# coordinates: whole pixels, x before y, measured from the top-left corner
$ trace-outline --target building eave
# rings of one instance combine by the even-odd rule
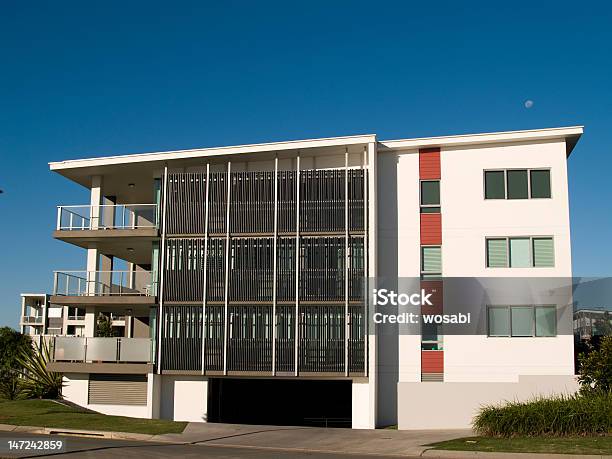
[[[372,143],[376,141],[376,135],[372,134],[362,135],[301,140],[230,146],[159,152],[131,154],[61,161],[49,163],[50,170],[55,171],[85,167],[92,167],[147,162],[161,162],[173,160],[234,155],[252,153],[277,152],[291,150],[303,150],[313,148],[337,147]]]
[[[394,140],[383,140],[378,143],[380,150],[390,150],[411,149],[433,147],[443,147],[486,144],[541,141],[565,140],[567,144],[567,156],[570,154],[584,130],[584,126],[571,126],[569,127],[552,128],[529,130],[496,132],[486,133],[434,137],[402,139]]]

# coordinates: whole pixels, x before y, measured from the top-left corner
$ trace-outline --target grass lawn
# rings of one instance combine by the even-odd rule
[[[141,419],[118,416],[112,416],[94,413],[76,408],[65,406],[49,400],[27,400],[9,401],[0,399],[0,423],[6,424],[61,428],[128,432],[148,434],[181,433],[188,423],[154,419]]]
[[[527,437],[505,438],[475,437],[463,438],[431,444],[434,449],[448,450],[467,451],[500,452],[543,453],[586,454],[612,455],[612,435],[600,437]]]

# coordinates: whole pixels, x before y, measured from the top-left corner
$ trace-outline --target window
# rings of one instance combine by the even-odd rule
[[[528,189],[527,170],[507,170],[507,199],[528,199]]]
[[[531,198],[551,198],[550,174],[550,170],[544,169],[542,170],[530,170],[530,182]]]
[[[554,247],[552,238],[533,238],[532,242],[533,246],[533,261],[534,267],[554,267]]]
[[[556,336],[557,332],[556,317],[556,306],[535,306],[527,305],[525,306],[490,306],[488,309],[488,336],[493,337],[547,337]]]
[[[505,238],[502,237],[498,238],[486,238],[486,266],[489,268],[501,268],[548,267],[554,267],[554,243],[552,237],[517,237]]]
[[[505,199],[505,182],[504,171],[485,171],[485,199]]]
[[[421,273],[423,278],[439,277],[442,271],[441,260],[441,246],[425,246],[421,248]]]
[[[510,336],[510,322],[509,307],[490,307],[488,310],[488,320],[489,336]]]
[[[509,238],[510,250],[510,267],[531,267],[530,254],[530,238]]]
[[[484,170],[484,187],[485,199],[524,199],[551,198],[550,169],[511,169],[507,170]]]
[[[440,212],[440,182],[436,180],[437,181],[421,181],[420,198],[421,213],[436,213]]]
[[[507,246],[507,239],[503,238],[504,239],[487,239],[487,267],[495,268],[496,267],[508,267]]]

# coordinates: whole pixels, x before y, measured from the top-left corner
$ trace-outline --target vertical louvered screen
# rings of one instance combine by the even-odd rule
[[[276,352],[276,368],[277,372],[293,372],[295,367],[295,305],[277,305],[276,311],[277,315],[276,325],[277,329]]]
[[[239,301],[243,302],[254,301],[272,301],[273,285],[273,238],[233,238],[231,242],[230,265],[230,301]]]
[[[365,349],[364,342],[366,338],[365,335],[365,307],[362,305],[349,306],[349,328],[350,332],[349,339],[349,372],[363,372],[365,363]]]
[[[202,345],[202,314],[203,310],[201,306],[165,306],[163,311],[162,324],[162,350],[164,358],[162,360],[162,366],[164,370],[186,370],[193,371],[201,369]]]
[[[230,232],[234,234],[257,233],[272,233],[274,229],[274,172],[238,172],[232,173],[231,207],[230,214]]]
[[[247,305],[229,307],[228,312],[229,316],[228,355],[228,371],[264,371],[268,372],[272,370],[272,306],[262,305],[255,306]]]
[[[224,315],[225,309],[223,305],[207,305],[206,312],[206,333],[204,343],[204,354],[205,370],[218,371],[223,371],[223,365],[224,331]]]
[[[336,372],[340,373],[345,371],[345,311],[344,306],[305,305],[300,307],[299,340],[299,371],[306,372]]]
[[[300,246],[300,299],[306,301],[344,301],[345,283],[345,239],[340,237],[309,237],[301,239]]]

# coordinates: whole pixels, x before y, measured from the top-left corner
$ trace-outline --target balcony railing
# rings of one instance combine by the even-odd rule
[[[53,294],[63,296],[155,296],[157,288],[152,272],[147,271],[54,271],[54,283]]]
[[[23,316],[22,319],[22,323],[27,324],[43,324],[43,317],[41,316]]]
[[[158,213],[156,204],[118,204],[116,205],[106,205],[58,206],[57,211],[57,230],[95,230],[118,229],[132,229],[157,228],[157,217]]]
[[[113,338],[91,337],[58,337],[53,337],[53,360],[64,362],[96,362],[131,363],[153,363],[152,352],[152,340],[149,338]]]

